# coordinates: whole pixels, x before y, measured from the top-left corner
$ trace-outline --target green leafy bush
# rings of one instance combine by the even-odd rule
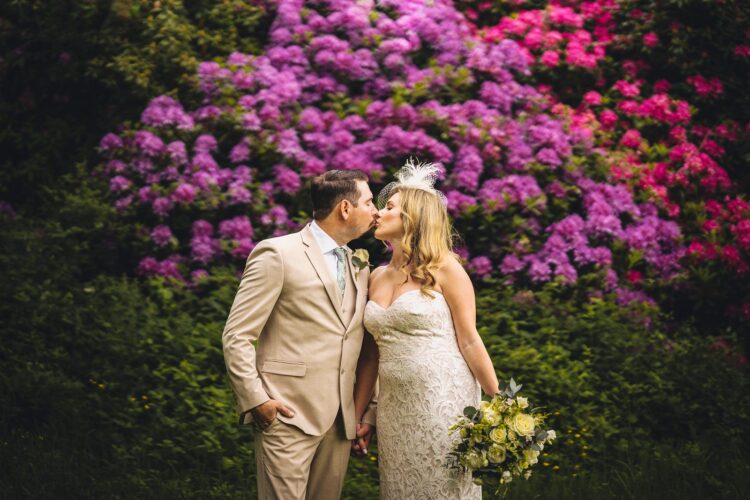
[[[37,486],[32,474],[40,472],[35,464],[39,458],[71,455],[96,466],[89,474],[97,479],[96,492],[126,482],[133,495],[178,478],[185,469],[194,473],[179,479],[182,489],[210,489],[219,484],[243,485],[255,491],[251,430],[238,427],[230,389],[226,381],[220,339],[225,317],[237,286],[234,272],[212,277],[208,293],[195,293],[156,281],[144,283],[134,279],[91,272],[105,267],[89,260],[106,257],[106,248],[117,248],[119,235],[128,233],[125,228],[112,226],[110,209],[83,195],[67,195],[57,221],[25,219],[4,220],[0,265],[4,278],[0,287],[3,343],[0,347],[0,404],[4,409],[0,425],[6,443],[3,461],[12,459],[5,453],[24,454],[36,449],[36,461],[13,460],[20,473],[5,477],[3,487],[18,492],[39,487],[39,493],[61,491],[54,488],[82,482],[74,463],[53,482],[54,474],[44,470]]]
[[[19,0],[0,4],[0,96],[0,145],[4,153],[0,165],[0,199],[31,210],[47,204],[42,187],[52,187],[60,175],[71,172],[77,162],[92,158],[101,135],[125,120],[136,119],[150,97],[163,93],[178,95],[192,103],[193,76],[198,62],[237,51],[256,53],[272,19],[262,6],[240,0],[198,1],[166,0],[116,0],[109,2],[41,2],[37,0]]]
[[[608,297],[591,297],[582,289],[573,292],[552,283],[537,292],[495,286],[479,293],[478,300],[478,326],[501,377],[505,381],[511,376],[524,385],[524,391],[532,402],[544,406],[550,413],[548,424],[558,430],[559,444],[545,451],[544,466],[562,473],[577,474],[597,466],[605,466],[629,453],[676,448],[685,443],[747,443],[750,419],[747,372],[738,355],[732,352],[729,340],[713,342],[684,325],[678,328],[652,319],[652,312],[644,308],[623,308]]]

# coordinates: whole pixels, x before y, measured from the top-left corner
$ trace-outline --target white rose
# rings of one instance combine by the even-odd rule
[[[510,472],[506,470],[502,474],[500,482],[503,483],[508,483],[512,481],[512,477]]]
[[[554,441],[552,440],[556,439],[556,432],[553,430],[548,430],[547,433],[546,441],[549,442]]]
[[[516,399],[516,401],[519,407],[523,409],[528,407],[528,402],[527,398],[518,396]]]
[[[534,434],[535,423],[534,418],[530,415],[523,413],[519,413],[512,418],[510,422],[510,426],[517,434],[525,436],[530,436]]]

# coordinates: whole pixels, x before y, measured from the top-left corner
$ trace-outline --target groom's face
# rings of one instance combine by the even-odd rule
[[[349,228],[359,237],[374,226],[378,216],[378,212],[373,201],[373,195],[366,181],[356,181],[359,192],[359,198],[356,206],[352,207],[351,215],[347,221]]]

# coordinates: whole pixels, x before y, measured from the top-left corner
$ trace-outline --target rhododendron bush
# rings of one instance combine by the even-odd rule
[[[606,160],[612,180],[628,183],[638,200],[656,202],[662,215],[679,223],[689,249],[681,263],[690,271],[685,277],[695,282],[681,288],[686,295],[716,294],[711,306],[699,312],[708,317],[713,306],[739,321],[750,319],[750,295],[747,284],[750,267],[750,206],[739,194],[748,187],[745,169],[748,158],[749,107],[745,84],[750,64],[747,48],[750,43],[750,5],[731,1],[712,8],[709,2],[592,1],[563,1],[537,2],[520,0],[503,2],[457,2],[471,21],[477,37],[494,42],[513,40],[520,44],[540,90],[551,101],[554,115],[563,116],[591,132],[594,145],[607,151]],[[630,275],[640,282],[640,273]]]
[[[257,57],[236,52],[225,60],[204,62],[198,68],[204,103],[196,109],[187,109],[169,96],[156,97],[143,112],[141,121],[102,138],[101,147],[117,210],[144,223],[144,256],[139,266],[140,273],[197,282],[215,266],[227,264],[238,268],[259,239],[296,230],[306,221],[304,181],[330,168],[365,170],[376,184],[381,183],[410,156],[438,164],[444,174],[441,185],[466,246],[459,249],[476,278],[498,277],[512,283],[541,283],[553,280],[572,286],[583,275],[596,277],[597,288],[616,292],[621,303],[650,300],[625,277],[631,266],[659,281],[675,278],[684,252],[679,225],[660,216],[657,203],[636,200],[627,184],[607,175],[605,152],[592,147],[594,136],[585,122],[559,115],[540,91],[526,82],[533,76],[525,50],[512,40],[479,40],[463,16],[448,2],[315,2],[281,1],[265,52]]]

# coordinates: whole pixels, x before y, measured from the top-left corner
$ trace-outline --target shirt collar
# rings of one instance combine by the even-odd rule
[[[332,251],[339,246],[334,239],[330,236],[313,220],[310,225],[311,229],[321,251],[321,253],[325,254]],[[349,249],[348,246],[344,245],[343,247],[348,253]]]

